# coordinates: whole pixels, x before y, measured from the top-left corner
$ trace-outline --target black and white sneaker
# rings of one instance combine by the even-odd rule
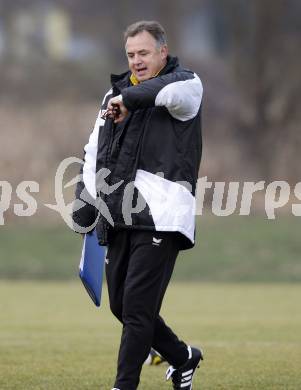
[[[184,389],[185,390],[192,390],[193,378],[196,368],[198,368],[200,360],[203,360],[203,352],[196,348],[188,346],[189,357],[187,361],[184,365],[177,369],[172,366],[169,367],[166,373],[166,380],[172,379],[173,385],[173,389],[176,390]]]

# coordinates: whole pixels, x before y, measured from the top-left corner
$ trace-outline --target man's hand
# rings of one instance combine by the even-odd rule
[[[115,97],[114,97],[109,100],[106,113],[105,112],[105,117],[110,117],[108,118],[114,119],[114,123],[119,123],[123,121],[126,117],[128,115],[128,111],[124,104],[123,105],[122,96],[120,95]]]

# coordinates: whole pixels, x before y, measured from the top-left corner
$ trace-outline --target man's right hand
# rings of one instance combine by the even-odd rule
[[[118,96],[114,97],[109,100],[107,108],[106,116],[112,119],[114,119],[114,123],[119,123],[123,121],[126,117],[128,115],[128,111],[124,104],[123,103],[122,98],[122,94]]]

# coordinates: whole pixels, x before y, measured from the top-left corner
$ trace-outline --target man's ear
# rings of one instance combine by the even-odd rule
[[[162,45],[161,48],[161,59],[164,60],[167,58],[168,53],[168,49],[167,45]]]

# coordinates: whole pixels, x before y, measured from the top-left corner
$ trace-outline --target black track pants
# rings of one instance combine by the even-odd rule
[[[108,248],[106,267],[106,273],[111,311],[123,323],[123,328],[118,359],[118,366],[115,387],[122,390],[137,390],[142,366],[149,353],[151,346],[157,350],[169,363],[176,367],[182,365],[188,357],[187,347],[185,343],[180,341],[159,315],[161,304],[173,271],[176,258],[179,250],[175,233],[131,230],[120,230],[112,234]]]

